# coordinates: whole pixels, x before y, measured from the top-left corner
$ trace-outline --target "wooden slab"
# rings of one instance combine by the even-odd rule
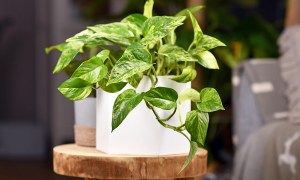
[[[203,149],[199,149],[195,157],[186,169],[179,174],[181,167],[186,159],[187,154],[183,154],[162,156],[139,156],[117,155],[111,155],[98,151],[94,148],[86,147],[81,147],[74,144],[70,144],[68,145],[64,145],[58,146],[53,149],[53,161],[54,171],[58,174],[62,175],[95,179],[172,179],[181,178],[198,177],[206,173],[207,167],[207,151]]]

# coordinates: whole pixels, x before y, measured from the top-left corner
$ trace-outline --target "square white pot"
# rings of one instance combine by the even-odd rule
[[[170,129],[165,128],[159,124],[151,110],[147,108],[143,101],[133,110],[128,115],[119,127],[112,132],[111,133],[112,127],[111,128],[112,118],[112,111],[115,99],[121,93],[107,93],[100,89],[97,92],[96,119],[97,117],[96,140],[96,149],[109,154],[150,155],[162,155],[186,153],[189,153],[189,142],[184,136]],[[179,93],[183,90],[191,87],[191,83],[178,83],[169,79],[169,77],[163,76],[159,76],[157,86],[167,87],[171,87]],[[137,92],[144,92],[149,90],[151,86],[151,82],[148,77],[144,77],[138,87]],[[188,101],[181,106],[182,118],[184,121],[186,113],[191,109],[190,102]],[[180,123],[178,112],[166,123],[168,124],[178,126]],[[162,117],[166,117],[172,113],[172,111],[168,111],[157,109],[160,116]],[[132,87],[128,84],[121,92]]]

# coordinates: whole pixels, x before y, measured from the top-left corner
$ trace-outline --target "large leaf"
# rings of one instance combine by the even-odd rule
[[[192,66],[187,66],[189,67],[184,68],[182,72],[183,73],[179,75],[172,78],[171,79],[177,82],[184,83],[192,81],[197,76],[197,72],[196,71]]]
[[[175,16],[179,17],[177,16],[188,16],[189,14],[189,12],[194,13],[204,8],[204,6],[192,6],[194,7],[190,7],[182,10],[175,15]]]
[[[85,98],[91,93],[92,89],[92,88],[91,84],[87,81],[83,80],[79,78],[71,78],[61,84],[58,88],[59,91],[67,98],[71,100],[80,100]]]
[[[99,54],[84,62],[77,68],[71,77],[72,78],[76,77],[79,78],[80,78],[91,83],[95,83],[99,81],[105,77],[108,71],[107,67],[102,63],[108,58],[109,52],[108,50],[104,50],[99,53]]]
[[[112,131],[116,129],[123,121],[130,112],[143,100],[143,94],[137,94],[134,89],[129,89],[120,94],[116,99],[113,107],[112,122]]]
[[[60,56],[58,61],[54,69],[53,73],[57,73],[63,70],[76,56],[81,50],[83,48],[84,44],[85,43],[79,42],[73,41],[75,42],[70,42],[65,46],[63,51],[62,52],[61,56]]]
[[[179,26],[183,24],[183,22],[185,19],[185,17],[181,16],[181,17],[161,16],[154,16],[156,17],[152,17],[146,20],[143,26],[143,30],[142,30],[144,37],[141,41],[141,43],[145,45],[157,43],[156,42],[159,40],[168,35],[173,31]]]
[[[213,88],[205,88],[201,90],[200,95],[200,101],[197,105],[198,110],[202,112],[212,112],[220,110],[224,110],[222,103],[217,91]]]
[[[70,62],[68,66],[64,68],[64,71],[70,78],[74,72],[84,61],[75,60],[75,61]]]
[[[169,110],[174,108],[177,106],[176,102],[178,98],[178,95],[176,91],[170,88],[162,87],[157,87],[150,90],[145,94],[144,99],[150,104],[154,106],[165,110]]]
[[[109,78],[108,85],[111,84],[120,82],[127,79],[132,76],[138,73],[141,73],[151,68],[152,64],[152,58],[150,53],[142,44],[138,43],[133,43],[132,45],[127,48],[122,56],[117,62],[111,71],[111,74]]]
[[[206,136],[209,123],[209,118],[208,113],[203,113],[196,110],[194,110],[187,113],[185,124],[186,130],[190,133],[192,141],[197,142],[198,146],[204,146],[204,144]]]
[[[127,81],[132,87],[137,88],[139,84],[143,77],[143,74],[142,73],[138,73],[128,78]]]
[[[198,59],[198,63],[202,65],[204,67],[210,69],[219,69],[219,67],[216,59],[212,53],[208,51],[203,51],[196,49],[192,51],[194,57]]]
[[[99,87],[103,90],[110,93],[114,93],[122,90],[127,84],[126,82],[121,82],[108,85],[107,86],[108,79],[104,78],[102,80],[98,82]]]
[[[78,42],[82,42],[86,45],[91,45],[104,46],[113,45],[113,43],[112,42],[108,40],[103,37],[99,36],[96,35],[95,32],[89,29],[85,29],[87,30],[84,30],[70,38],[65,41],[68,42],[74,42],[74,41]]]
[[[154,0],[147,0],[144,6],[144,11],[143,15],[148,18],[152,17],[153,6],[154,4]]]
[[[203,35],[203,33],[200,27],[200,26],[197,21],[193,14],[189,11],[188,11],[192,24],[194,32],[194,39],[192,43],[196,45],[197,46],[199,45]]]
[[[179,173],[180,173],[186,168],[193,158],[197,152],[198,148],[197,142],[191,141],[190,144],[190,150],[188,156],[181,169]]]
[[[224,43],[217,39],[213,37],[206,35],[203,34],[203,36],[200,42],[199,47],[196,48],[200,50],[196,50],[199,51],[207,51],[215,48],[221,46],[227,46]]]
[[[132,14],[128,16],[121,21],[121,22],[125,23],[131,28],[134,33],[135,31],[135,34],[136,36],[140,36],[142,33],[142,28],[143,24],[147,19],[146,17],[141,14]],[[138,37],[139,40],[140,37]]]
[[[186,100],[190,100],[194,102],[200,102],[200,94],[197,90],[190,88],[186,89],[184,89],[181,93],[180,91],[179,98],[179,103],[181,104],[185,102]]]
[[[174,61],[190,61],[192,62],[197,61],[190,53],[186,51],[182,48],[178,46],[169,44],[164,44],[166,45],[161,46],[160,50],[159,48],[158,54],[167,57],[169,60]]]
[[[49,54],[51,51],[56,50],[63,52],[61,51],[63,51],[65,46],[66,46],[67,43],[62,43],[60,44],[48,47],[45,49],[46,54]]]

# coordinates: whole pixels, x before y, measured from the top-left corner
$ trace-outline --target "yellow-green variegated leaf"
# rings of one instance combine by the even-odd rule
[[[83,80],[79,78],[71,78],[62,83],[58,88],[59,91],[67,98],[71,100],[80,100],[85,98],[91,93],[92,89],[92,85],[87,81]]]
[[[197,72],[196,71],[192,66],[187,66],[189,67],[184,68],[181,74],[170,79],[180,83],[184,83],[192,81],[197,76]]]
[[[146,17],[141,14],[132,14],[128,16],[121,21],[122,22],[127,24],[130,29],[131,27],[131,31],[134,32],[137,39],[140,39],[140,35],[142,35],[142,28],[143,24],[147,19]]]
[[[177,106],[176,102],[178,98],[178,96],[177,92],[173,89],[165,87],[158,87],[154,88],[145,93],[144,99],[150,104],[156,107],[166,110],[170,110],[176,107]]]
[[[201,90],[200,95],[200,102],[197,103],[197,109],[202,112],[212,112],[220,110],[224,110],[221,99],[217,91],[213,88],[205,88]]]
[[[195,49],[192,53],[194,57],[198,59],[198,63],[204,67],[210,69],[219,69],[219,67],[216,59],[212,53],[208,51],[202,51]]]
[[[182,48],[176,45],[166,44],[162,46],[161,46],[158,52],[159,55],[167,57],[170,61],[182,61],[193,62],[197,62],[197,58],[196,60],[190,53],[186,51]]]

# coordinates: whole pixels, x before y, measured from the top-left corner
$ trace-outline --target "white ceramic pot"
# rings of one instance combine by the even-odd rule
[[[128,115],[119,127],[111,133],[112,111],[114,102],[116,98],[120,93],[107,93],[100,89],[97,92],[97,100],[96,111],[97,117],[96,140],[96,149],[109,154],[120,154],[143,155],[164,155],[171,154],[188,153],[189,149],[189,142],[184,136],[172,130],[164,128],[163,126],[158,123],[152,111],[148,109],[143,101],[132,111]],[[169,77],[162,76],[158,78],[158,82],[157,86],[171,87],[179,93],[184,89],[191,87],[191,83],[178,83],[169,79]],[[137,92],[144,92],[149,90],[151,86],[151,82],[148,77],[144,77],[138,87]],[[190,102],[187,102],[181,106],[181,111],[183,115],[183,121],[187,112],[190,111]],[[177,112],[167,123],[169,124],[178,126],[180,123]],[[157,110],[161,117],[167,117],[172,111]],[[127,89],[132,88],[129,84],[122,91],[122,92]]]
[[[79,101],[75,101],[74,103],[75,121],[74,132],[75,138],[75,142],[77,145],[95,147],[96,145],[96,98],[92,97],[87,98]]]

